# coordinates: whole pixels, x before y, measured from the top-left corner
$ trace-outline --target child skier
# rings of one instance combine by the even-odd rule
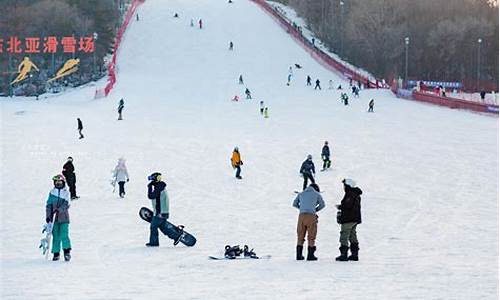
[[[235,168],[236,170],[236,176],[234,176],[238,179],[242,179],[241,175],[240,177],[241,169],[241,165],[243,165],[243,163],[241,159],[241,155],[240,155],[238,147],[235,147],[232,154],[231,160],[231,164],[234,170]]]
[[[113,172],[114,181],[115,183],[117,182],[119,186],[119,194],[120,198],[124,198],[125,192],[125,182],[129,182],[129,177],[127,168],[125,164],[125,159],[123,158],[119,158],[118,162]]]
[[[66,180],[63,175],[56,175],[52,178],[54,187],[50,192],[46,204],[46,223],[53,223],[52,233],[53,237],[52,251],[53,255],[53,261],[59,261],[61,244],[63,249],[65,261],[69,261],[71,257],[70,253],[71,249],[71,242],[69,236],[69,199],[70,195],[66,187]]]
[[[149,241],[145,246],[152,247],[159,247],[158,228],[162,226],[166,222],[169,217],[169,198],[166,189],[166,183],[161,180],[161,173],[156,172],[147,177],[150,181],[147,186],[148,188],[148,198],[151,200],[154,213],[153,217],[150,224],[150,236]]]

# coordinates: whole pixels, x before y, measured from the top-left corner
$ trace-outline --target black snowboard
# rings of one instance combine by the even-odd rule
[[[194,246],[196,242],[196,238],[188,232],[184,231],[183,226],[177,226],[171,223],[166,220],[159,228],[161,232],[173,240],[178,241],[189,247]],[[153,217],[153,211],[145,207],[142,207],[139,212],[140,217],[144,220],[150,223]]]

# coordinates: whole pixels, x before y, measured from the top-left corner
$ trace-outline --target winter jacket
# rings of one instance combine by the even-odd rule
[[[238,166],[242,165],[241,157],[239,152],[237,151],[233,151],[231,159],[231,163],[234,169],[237,165]]]
[[[129,178],[128,172],[126,167],[125,164],[119,163],[115,168],[113,174],[114,178],[116,178],[116,182],[124,182],[128,180]]]
[[[80,129],[78,130],[83,129],[83,125],[81,120],[79,119],[77,120],[78,124],[78,129]]]
[[[66,188],[61,189],[53,188],[49,193],[46,205],[46,219],[54,223],[69,223],[69,211],[68,213],[70,194]]]
[[[71,161],[67,161],[63,166],[62,174],[66,179],[67,183],[71,183],[76,182],[76,176],[74,172],[74,166]]]
[[[314,164],[312,160],[306,159],[302,164],[299,172],[302,174],[311,174],[309,175],[315,174],[315,168]]]
[[[353,188],[346,186],[345,189],[345,194],[338,208],[340,210],[340,214],[339,223],[342,224],[347,223],[354,222],[361,225],[361,206],[360,204],[361,200],[360,195],[362,194],[362,190],[357,187]]]
[[[328,145],[324,145],[322,149],[321,156],[322,154],[322,158],[323,157],[329,158],[330,154],[329,146]]]
[[[166,189],[166,183],[162,181],[158,182],[151,182],[148,186],[148,198],[152,201],[152,205],[155,215],[165,214],[169,214],[169,198]]]
[[[320,193],[317,192],[313,187],[309,186],[302,192],[298,194],[294,200],[292,205],[300,210],[300,213],[309,213],[314,214],[319,211],[325,207],[325,203]]]

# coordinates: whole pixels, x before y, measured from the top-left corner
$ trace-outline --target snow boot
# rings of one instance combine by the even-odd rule
[[[60,254],[58,253],[54,253],[53,255],[53,259],[51,260],[55,261],[58,261],[60,257]]]
[[[350,247],[351,253],[351,254],[348,258],[348,260],[357,261],[359,260],[358,255],[359,248],[359,244],[357,243],[351,243]]]
[[[243,251],[244,257],[249,258],[259,259],[258,258],[258,257],[254,251],[254,249],[249,250],[249,249],[248,245],[244,245],[244,249]]]
[[[296,260],[304,260],[304,257],[302,253],[303,253],[303,245],[297,245],[296,248]]]
[[[350,247],[342,245],[339,249],[341,254],[340,256],[336,257],[336,261],[348,261],[348,258],[347,253]]]
[[[159,247],[159,244],[155,244],[147,243],[145,245],[148,247]]]
[[[70,261],[71,257],[70,253],[71,249],[72,248],[67,248],[69,249],[63,249],[64,253],[64,260],[66,261]]]
[[[314,252],[316,251],[316,246],[309,246],[308,249],[307,260],[310,261],[314,261],[318,259],[318,258],[314,256]]]

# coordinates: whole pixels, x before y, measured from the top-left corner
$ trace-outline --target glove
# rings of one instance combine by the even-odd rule
[[[127,182],[129,182],[129,178],[127,178]]]
[[[46,223],[50,223],[51,221],[51,220],[48,216],[46,219]]]
[[[243,165],[243,163],[244,162],[240,161],[240,165]]]

